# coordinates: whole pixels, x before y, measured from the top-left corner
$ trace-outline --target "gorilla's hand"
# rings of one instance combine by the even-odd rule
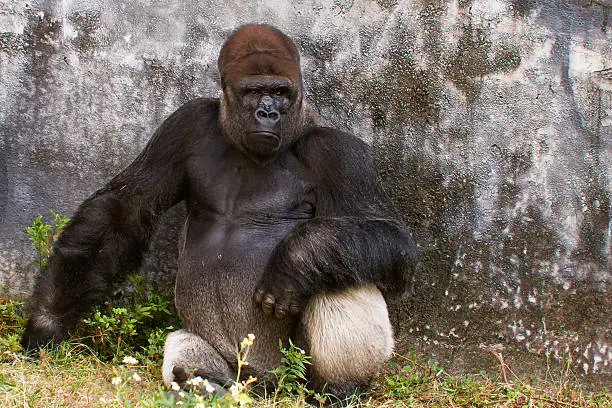
[[[64,330],[61,325],[51,319],[47,319],[43,316],[36,316],[30,318],[26,325],[24,333],[21,340],[24,355],[35,357],[37,355],[39,348],[50,346],[51,347],[55,346],[64,338],[65,334]]]
[[[338,232],[344,227],[338,219],[315,218],[297,226],[284,237],[272,253],[268,262],[264,273],[257,285],[253,298],[257,306],[261,308],[264,313],[281,318],[286,316],[299,314],[312,295],[324,291],[340,289],[349,282],[343,282],[344,277],[351,277],[350,268],[344,260],[353,256],[343,248],[343,242],[337,239]],[[349,279],[351,283],[355,280]]]
[[[288,315],[298,315],[312,295],[326,290],[336,288],[333,282],[340,263],[340,257],[338,245],[334,242],[335,230],[329,227],[334,225],[330,220],[320,219],[314,219],[297,226],[284,237],[271,254],[265,270],[256,287],[253,298],[255,303],[264,313],[282,318]]]
[[[256,305],[267,315],[273,315],[278,318],[283,318],[288,315],[295,315],[299,314],[308,296],[302,291],[295,288],[300,286],[293,282],[286,274],[274,273],[265,273],[259,282],[254,292],[253,299]]]

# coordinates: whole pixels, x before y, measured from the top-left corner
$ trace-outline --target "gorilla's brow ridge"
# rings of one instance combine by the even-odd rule
[[[245,51],[241,55],[234,58],[230,61],[225,63],[223,67],[223,73],[227,72],[227,69],[239,63],[243,60],[253,55],[258,54],[266,54],[282,59],[291,61],[292,59],[288,57],[283,50],[275,48],[270,49],[264,48],[255,47]]]
[[[247,50],[241,55],[236,58],[236,62],[255,54],[268,54],[277,57],[289,60],[292,58],[287,57],[286,53],[283,50],[275,48],[270,49],[264,48],[255,47],[255,48]]]

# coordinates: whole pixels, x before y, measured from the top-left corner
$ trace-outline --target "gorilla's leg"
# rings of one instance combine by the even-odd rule
[[[219,392],[223,392],[223,386],[236,377],[228,364],[220,354],[202,338],[195,334],[185,330],[178,330],[168,335],[164,347],[164,356],[162,368],[162,374],[163,382],[168,386],[173,382],[177,382],[182,387],[188,379],[198,376],[211,382],[214,388]]]
[[[367,386],[389,358],[393,350],[394,344],[392,329],[389,319],[386,303],[381,293],[375,285],[369,284],[332,294],[317,294],[310,300],[304,311],[300,332],[312,358],[311,377],[315,387],[319,388],[327,383],[327,390],[339,396],[351,394]]]

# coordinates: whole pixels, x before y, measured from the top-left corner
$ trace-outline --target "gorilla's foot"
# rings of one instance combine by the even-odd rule
[[[162,374],[164,383],[169,386],[174,382],[184,389],[190,389],[187,387],[200,387],[206,392],[225,393],[224,385],[229,383],[235,376],[228,364],[218,352],[201,337],[194,333],[184,330],[179,330],[168,334],[164,348],[164,358],[162,366]]]
[[[196,370],[191,373],[187,373],[183,367],[177,367],[175,366],[172,371],[174,378],[174,382],[176,382],[180,388],[193,393],[197,393],[201,395],[215,394],[220,395],[224,395],[227,391],[224,387],[213,380],[209,379],[205,373],[199,370]]]

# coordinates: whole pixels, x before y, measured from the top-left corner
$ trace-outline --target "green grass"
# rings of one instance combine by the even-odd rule
[[[25,322],[24,301],[0,296],[0,407],[158,407],[162,406],[205,407],[259,406],[264,407],[302,407],[336,402],[333,396],[311,391],[302,380],[310,358],[292,344],[288,349],[280,348],[284,356],[281,365],[271,372],[277,377],[278,388],[270,395],[257,394],[256,380],[236,381],[226,396],[209,396],[205,399],[200,395],[180,392],[178,402],[162,387],[160,370],[165,336],[178,325],[170,303],[155,287],[149,288],[139,276],[129,276],[132,287],[131,291],[96,310],[79,324],[69,339],[50,352],[42,350],[37,361],[23,356],[19,342]],[[606,391],[594,394],[585,393],[574,380],[569,369],[538,382],[528,381],[514,376],[500,354],[495,354],[500,363],[500,373],[497,377],[484,374],[451,376],[435,364],[419,362],[415,356],[405,357],[397,355],[375,381],[369,392],[344,402],[343,406],[360,407],[612,407],[612,395]],[[46,224],[39,215],[26,230],[38,255],[35,261],[43,274],[54,243],[68,221],[67,217],[50,210],[53,221]],[[255,338],[243,339],[237,358],[239,368],[248,362],[248,349]]]
[[[0,407],[144,407],[171,406],[167,392],[162,388],[160,371],[161,355],[150,350],[159,350],[159,344],[138,346],[120,339],[114,355],[109,356],[108,349],[102,349],[93,341],[101,334],[84,335],[85,330],[81,330],[78,338],[73,337],[52,351],[43,351],[37,361],[24,357],[20,352],[19,340],[24,322],[23,302],[0,297]],[[414,356],[406,357],[396,355],[385,371],[375,381],[369,392],[346,403],[347,406],[364,407],[600,407],[612,406],[612,395],[606,391],[594,394],[584,392],[567,370],[539,384],[514,377],[500,355],[500,375],[493,376],[482,373],[470,375],[452,376],[435,364],[419,362]],[[307,406],[305,399],[310,394],[310,402],[317,406],[317,399],[331,402],[331,396],[315,396],[304,386],[289,382],[283,392],[265,396],[251,394],[252,406],[273,407]],[[208,400],[198,403],[194,396],[187,394],[182,398],[184,407],[216,405],[224,407],[236,405],[234,400]],[[127,356],[135,356],[139,363],[131,364],[122,361]],[[293,374],[292,370],[280,371]],[[299,378],[299,370],[294,374]]]

